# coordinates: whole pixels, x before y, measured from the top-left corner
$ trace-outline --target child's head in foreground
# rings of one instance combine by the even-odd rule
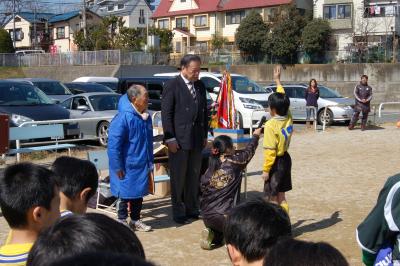
[[[282,116],[286,116],[288,113],[290,102],[289,98],[286,94],[277,92],[273,92],[269,97],[268,100],[270,111],[271,116],[275,116],[277,115]]]
[[[88,200],[96,193],[98,185],[98,173],[94,164],[87,160],[83,160],[72,157],[63,156],[56,159],[52,165],[52,169],[56,174],[57,182],[59,186],[61,202],[60,208],[62,211],[67,210],[75,213],[82,214],[86,212]]]
[[[55,178],[55,174],[51,171],[43,167],[29,163],[21,163],[9,166],[4,170],[4,175],[0,177],[0,204],[2,213],[7,222],[12,229],[21,230],[27,230],[38,233],[43,229],[50,226],[59,218],[60,214],[59,208],[60,200]]]
[[[321,242],[314,243],[312,242],[308,242],[292,239],[282,239],[271,249],[265,258],[264,262],[264,266],[349,266],[343,255],[335,248],[329,244]]]
[[[262,265],[263,260],[269,249],[273,247],[280,237],[291,236],[291,224],[288,216],[284,210],[279,206],[268,202],[261,198],[245,202],[233,208],[227,217],[225,224],[224,231],[225,242],[227,246],[229,255],[233,265],[245,265],[249,263],[258,263],[258,265]]]
[[[41,233],[32,248],[29,254],[27,265],[32,266],[44,266],[51,265],[57,260],[85,252],[94,252],[98,251],[132,255],[145,259],[145,255],[143,247],[140,241],[135,234],[126,226],[105,215],[94,213],[90,213],[82,215],[70,215],[64,217],[51,227]]]

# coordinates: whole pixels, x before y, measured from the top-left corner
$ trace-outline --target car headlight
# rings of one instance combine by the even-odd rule
[[[16,114],[12,114],[11,117],[12,122],[16,125],[19,126],[24,123],[27,122],[29,122],[34,121],[34,120],[28,117],[27,117],[20,115]]]
[[[239,97],[240,100],[243,104],[244,108],[251,109],[263,109],[263,106],[256,101],[256,100],[248,98],[245,98]]]
[[[354,109],[350,106],[345,106],[344,108],[345,110],[349,110]]]

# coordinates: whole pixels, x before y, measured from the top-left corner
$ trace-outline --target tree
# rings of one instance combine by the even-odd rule
[[[172,41],[173,35],[172,31],[168,30],[169,29],[150,28],[149,30],[149,34],[157,36],[160,38],[160,50],[161,52],[170,53],[172,50]]]
[[[301,37],[303,29],[306,25],[309,19],[309,15],[301,15],[298,10],[294,7],[290,7],[283,10],[280,15],[276,17],[276,19],[273,24],[269,37],[265,39],[263,46],[264,51],[270,53],[278,62],[283,63],[296,63],[297,59],[297,52],[301,43]],[[266,51],[267,48],[270,51]]]
[[[214,51],[217,50],[221,49],[224,45],[226,42],[227,44],[227,38],[213,34],[212,36],[211,43],[212,48]]]
[[[305,27],[302,33],[302,45],[303,49],[310,57],[312,63],[317,63],[321,62],[318,58],[322,58],[325,52],[329,47],[329,41],[332,31],[332,30],[328,21],[321,19],[316,19],[309,22]]]
[[[117,48],[122,49],[138,51],[142,49],[141,48],[143,40],[142,36],[142,32],[138,29],[123,27],[120,30],[117,40]]]
[[[263,55],[263,51],[262,47],[267,37],[269,31],[269,27],[264,22],[262,16],[258,13],[253,11],[242,20],[239,26],[235,35],[236,43],[241,52],[252,57],[253,60],[258,59]]]
[[[6,30],[2,29],[0,29],[0,53],[13,53],[14,51],[13,43],[10,35]]]

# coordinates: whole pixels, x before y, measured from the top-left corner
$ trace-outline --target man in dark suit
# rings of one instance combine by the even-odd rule
[[[203,84],[199,79],[201,60],[197,55],[185,55],[181,61],[181,73],[176,78],[169,81],[165,84],[162,97],[161,111],[165,142],[168,147],[169,153],[169,163],[171,182],[171,197],[173,212],[173,218],[176,223],[183,224],[189,219],[198,219],[199,213],[199,186],[200,172],[202,157],[202,151],[207,142],[208,126],[207,109],[206,90]]]

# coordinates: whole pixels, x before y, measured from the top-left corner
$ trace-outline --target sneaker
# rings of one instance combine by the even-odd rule
[[[129,225],[126,219],[117,219],[118,222],[128,227],[129,229]]]
[[[204,228],[201,233],[200,247],[205,250],[209,250],[213,249],[214,246],[212,242],[213,242],[214,236],[214,232],[209,228]]]
[[[129,224],[130,227],[135,230],[144,232],[148,232],[152,230],[152,227],[148,225],[144,224],[142,220],[137,220],[139,221],[131,221]]]

